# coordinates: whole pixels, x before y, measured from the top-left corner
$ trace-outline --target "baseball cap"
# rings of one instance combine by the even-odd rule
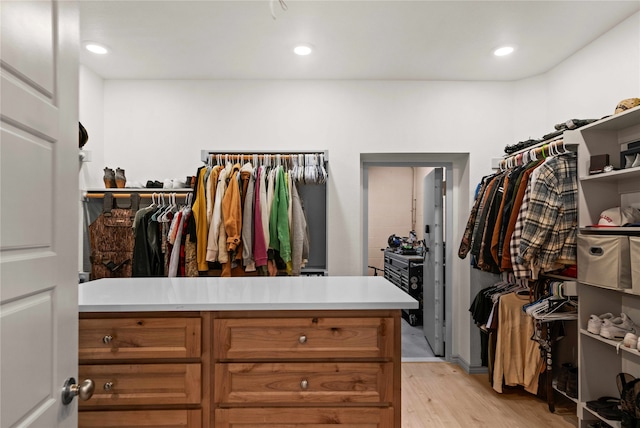
[[[627,207],[623,208],[619,207],[615,207],[606,210],[601,213],[599,219],[597,226],[600,227],[619,227],[640,222],[640,210],[632,207]]]
[[[622,112],[640,105],[640,98],[629,98],[619,102],[616,107],[615,110],[614,114],[622,113]]]

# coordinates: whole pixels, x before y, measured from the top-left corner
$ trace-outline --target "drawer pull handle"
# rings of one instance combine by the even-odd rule
[[[301,335],[299,338],[299,343],[301,344],[305,344],[307,342],[307,338],[306,335]]]
[[[309,385],[308,386],[308,381],[305,379],[303,379],[300,384],[300,385],[303,390],[307,390]]]
[[[105,335],[102,340],[104,344],[109,344],[113,339],[114,338],[110,335]]]
[[[604,249],[601,247],[590,247],[589,250],[590,255],[595,256],[602,256],[604,253]]]
[[[103,387],[105,391],[111,391],[113,388],[113,382],[112,382],[108,381],[110,382],[106,382]]]

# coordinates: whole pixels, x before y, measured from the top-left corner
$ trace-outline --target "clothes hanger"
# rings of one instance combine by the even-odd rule
[[[322,176],[321,184],[322,182],[322,184],[326,183],[328,176],[328,172],[326,171],[325,164],[324,153],[321,153],[320,156],[320,164]]]

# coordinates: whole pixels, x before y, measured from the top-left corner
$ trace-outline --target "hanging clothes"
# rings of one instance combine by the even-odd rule
[[[537,160],[482,178],[458,252],[459,257],[464,258],[471,252],[473,266],[482,270],[495,273],[512,270],[517,279],[536,277],[539,271],[551,271],[576,262],[577,208],[577,176],[575,155],[569,152],[541,160]]]
[[[249,164],[245,164],[242,169],[242,173],[248,174],[248,180],[243,202],[242,239],[243,243],[242,260],[246,272],[255,272],[256,268],[253,249],[253,237],[255,233],[254,215],[255,213],[255,200],[254,193],[256,185],[254,174],[255,169]]]
[[[539,350],[538,343],[533,340],[535,329],[534,321],[522,309],[523,305],[529,302],[529,295],[522,296],[515,292],[499,297],[499,322],[493,374],[493,389],[501,394],[503,383],[508,386],[522,385],[526,391],[537,395],[539,376],[544,369],[544,363]]]
[[[531,191],[529,205],[524,222],[518,256],[518,262],[522,264],[530,264],[535,279],[539,270],[546,271],[551,271],[561,267],[565,264],[575,264],[577,259],[577,168],[575,155],[566,155],[550,158],[538,168],[539,174],[535,184]]]
[[[264,193],[264,171],[262,167],[258,167],[256,172],[256,176],[254,194],[255,197],[254,204],[255,211],[254,220],[253,254],[256,268],[262,268],[266,266],[268,258],[267,251],[268,242],[265,239],[265,233],[263,227],[263,215],[262,211],[265,204],[262,203],[262,199],[267,196],[265,191]]]
[[[323,156],[313,155],[304,163],[301,156],[292,156],[283,166],[280,155],[275,156],[276,166],[272,167],[272,155],[263,155],[261,165],[248,162],[242,164],[243,155],[224,155],[218,155],[214,159],[211,155],[209,164],[199,169],[196,174],[195,199],[192,212],[193,231],[183,238],[188,244],[195,242],[198,271],[221,268],[221,276],[233,276],[256,272],[260,275],[300,275],[309,257],[310,247],[307,220],[298,194],[295,201],[292,195],[297,186],[296,181],[308,180],[312,182],[324,183],[327,177]],[[180,224],[172,225],[170,236],[174,239]],[[254,155],[255,162],[259,156]]]
[[[91,279],[131,277],[134,249],[134,235],[132,227],[135,214],[138,210],[139,195],[132,195],[130,208],[114,208],[114,199],[112,193],[105,193],[103,201],[103,212],[96,220],[89,225],[89,232],[91,252],[90,258],[91,264]]]
[[[195,222],[196,233],[197,241],[206,242],[208,233],[208,224],[209,220],[207,214],[207,210],[208,204],[206,198],[206,193],[207,189],[205,177],[207,176],[207,170],[212,171],[206,167],[202,167],[198,169],[196,184],[194,191],[195,197],[192,209]],[[196,248],[197,267],[199,271],[208,271],[208,264],[206,260],[206,252],[207,248],[205,245],[201,245]]]
[[[292,224],[291,222],[291,237],[292,269],[291,274],[295,276],[300,275],[301,268],[305,266],[309,257],[310,243],[308,226],[301,199],[300,199],[296,183],[293,181],[291,188]]]
[[[287,189],[287,183],[285,177],[283,167],[279,167],[275,169],[274,190],[269,226],[270,243],[270,247],[278,252],[285,264],[291,265],[291,250],[288,213],[289,195]]]

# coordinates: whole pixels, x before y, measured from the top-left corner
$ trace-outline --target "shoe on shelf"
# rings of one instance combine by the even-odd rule
[[[613,318],[613,313],[605,313],[600,315],[590,315],[590,318],[588,322],[587,329],[590,333],[596,334],[600,334],[600,330],[604,320]]]
[[[116,184],[115,173],[113,169],[106,167],[104,169],[104,174],[103,179],[105,186],[105,188],[117,188]]]
[[[633,164],[637,157],[637,155],[635,154],[627,154],[629,155],[625,155],[625,164],[624,168],[631,168]]]
[[[623,341],[623,345],[628,348],[635,349],[637,349],[638,343],[638,337],[636,334],[632,333],[627,333],[624,337]]]
[[[556,381],[556,387],[559,391],[566,392],[567,386],[570,370],[574,368],[574,365],[571,363],[563,363],[561,367],[560,372]]]
[[[637,333],[637,328],[633,322],[626,313],[622,313],[620,318],[606,319],[604,320],[600,330],[600,336],[609,339],[623,339],[627,333]]]
[[[115,180],[117,188],[125,188],[126,186],[126,181],[125,170],[120,168],[116,168],[115,176]]]
[[[566,389],[565,393],[572,398],[578,398],[578,367],[573,367],[569,369],[567,381]]]
[[[631,167],[635,167],[640,166],[640,153],[638,153],[637,155],[636,153],[635,159],[631,166]]]

